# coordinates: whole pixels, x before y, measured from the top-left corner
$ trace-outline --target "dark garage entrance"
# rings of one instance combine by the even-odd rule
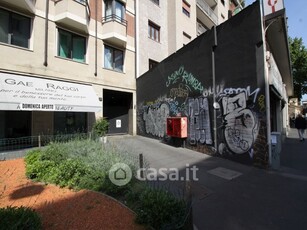
[[[123,92],[104,89],[103,92],[103,116],[108,119],[109,123],[109,134],[125,134],[129,133],[129,121],[133,122],[132,121],[132,93]]]

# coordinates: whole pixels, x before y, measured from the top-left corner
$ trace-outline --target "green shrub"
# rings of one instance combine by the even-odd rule
[[[108,178],[108,172],[112,165],[120,162],[124,162],[130,166],[134,172],[137,164],[125,154],[120,153],[118,149],[113,146],[102,146],[99,142],[91,140],[74,140],[66,143],[50,143],[47,147],[29,152],[26,157],[26,176],[37,181],[43,181],[49,183],[53,183],[63,187],[67,186],[71,188],[80,189],[88,189],[96,191],[102,191],[114,196],[121,193],[126,190],[126,187],[119,187],[112,184]]]
[[[28,152],[25,158],[26,168],[26,176],[31,179],[38,181],[50,182],[49,178],[52,174],[52,170],[56,165],[54,161],[50,160],[44,160],[42,159],[43,153],[44,153],[42,149],[35,149],[37,150],[32,150]]]
[[[45,161],[48,160],[52,161],[56,164],[60,164],[60,163],[68,158],[69,151],[71,150],[66,143],[51,143],[42,151],[41,160]]]
[[[66,187],[77,189],[87,189],[102,192],[121,200],[137,213],[137,222],[151,226],[156,229],[173,229],[176,224],[183,222],[187,209],[185,202],[165,190],[148,188],[147,184],[139,182],[133,177],[131,181],[125,186],[118,186],[113,184],[109,178],[109,169],[116,163],[125,163],[130,167],[134,176],[135,176],[138,165],[138,158],[127,152],[127,150],[107,144],[102,146],[98,141],[88,140],[75,140],[65,143],[51,143],[45,148],[30,151],[25,157],[26,165],[26,174],[29,178],[50,183],[56,184],[62,187]]]
[[[136,221],[141,224],[146,224],[156,229],[167,229],[174,228],[175,225],[180,223],[184,219],[186,211],[186,204],[183,200],[176,198],[173,194],[161,189],[157,189],[147,188],[141,192],[139,196],[138,206],[135,210],[137,215]]]
[[[52,182],[60,186],[61,187],[65,187],[74,188],[78,189],[81,178],[85,176],[88,172],[89,170],[88,168],[81,160],[77,159],[67,159],[60,164],[55,168],[53,168],[50,179],[50,182]]]
[[[88,189],[94,191],[100,192],[103,191],[103,187],[104,181],[106,177],[106,173],[102,170],[97,169],[93,170],[89,170],[87,174],[80,178],[79,185],[77,186],[81,189]]]
[[[42,225],[40,217],[34,210],[26,207],[13,207],[9,206],[5,208],[0,208],[0,229],[7,230],[17,230],[21,229],[26,230],[35,230],[42,229]]]
[[[34,149],[29,151],[28,151],[25,157],[25,159],[26,165],[30,165],[38,161],[39,161],[40,158],[42,153],[41,149]]]
[[[93,128],[94,133],[95,133],[99,136],[101,137],[105,135],[107,133],[109,125],[109,123],[105,118],[101,118],[99,119],[94,123]]]

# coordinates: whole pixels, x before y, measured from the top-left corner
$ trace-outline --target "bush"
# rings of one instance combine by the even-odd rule
[[[67,143],[50,143],[47,147],[42,149],[29,151],[25,159],[26,163],[26,174],[28,178],[49,183],[53,183],[63,187],[68,186],[66,187],[77,189],[88,189],[96,191],[101,191],[114,196],[122,194],[126,191],[129,186],[118,187],[112,184],[108,177],[109,170],[113,164],[121,162],[126,162],[135,173],[137,162],[127,154],[120,153],[118,149],[113,146],[102,146],[101,143],[91,140],[75,140]]]
[[[41,156],[41,160],[45,161],[49,161],[48,160],[53,162],[56,164],[60,164],[60,163],[68,158],[68,156],[70,149],[66,143],[51,143],[43,150]]]
[[[25,158],[26,170],[26,176],[31,179],[37,181],[50,182],[50,178],[52,175],[52,171],[56,166],[55,162],[51,160],[44,160],[42,159],[43,153],[43,151],[39,149],[35,150],[32,150],[28,152]]]
[[[174,229],[174,226],[179,225],[184,220],[187,208],[186,203],[181,199],[176,198],[173,194],[161,189],[145,188],[140,194],[138,198],[139,200],[138,206],[135,210],[137,215],[136,221],[141,224],[145,224],[149,225],[155,229]]]
[[[94,133],[95,133],[99,136],[101,137],[105,135],[107,133],[109,125],[109,123],[105,118],[101,118],[99,119],[94,123],[93,128]]]
[[[11,230],[17,230],[21,229],[26,230],[35,230],[42,229],[42,223],[39,215],[33,210],[29,208],[25,207],[13,207],[9,206],[5,208],[0,208],[0,229]]]
[[[88,169],[87,167],[81,160],[77,159],[68,159],[64,161],[57,167],[52,170],[52,176],[50,177],[50,181],[60,186],[61,187],[65,187],[74,188],[78,189],[80,184],[81,178],[88,174]]]
[[[187,210],[186,203],[182,200],[177,198],[172,194],[163,190],[150,188],[147,184],[139,182],[133,177],[131,181],[125,186],[118,186],[113,184],[109,178],[109,169],[116,163],[126,163],[131,169],[134,176],[138,167],[138,158],[128,153],[127,150],[122,150],[110,145],[101,145],[101,143],[90,140],[75,140],[67,143],[51,143],[46,148],[30,151],[25,158],[26,164],[26,174],[29,178],[37,180],[56,184],[62,187],[66,186],[70,188],[79,189],[87,189],[106,193],[118,199],[120,199],[136,212],[137,216],[137,222],[151,226],[156,229],[174,229],[174,226],[180,225],[184,219]]]

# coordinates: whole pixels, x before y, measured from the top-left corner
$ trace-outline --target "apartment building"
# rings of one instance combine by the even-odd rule
[[[238,0],[170,0],[166,1],[154,0],[144,0],[138,2],[137,7],[137,48],[137,76],[140,76],[153,67],[158,63],[184,46],[198,36],[215,26],[222,23],[234,14],[241,10],[242,7]]]
[[[79,131],[84,132],[90,131],[92,123],[99,117],[106,117],[110,122],[110,133],[124,133],[135,134],[136,130],[135,99],[136,101],[135,60],[135,0],[106,0],[102,1],[88,0],[0,0],[0,134],[0,138],[15,138],[23,136],[33,136],[41,134],[70,133]]]

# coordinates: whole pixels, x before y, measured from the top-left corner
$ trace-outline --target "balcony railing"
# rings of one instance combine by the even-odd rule
[[[201,10],[205,12],[217,26],[218,23],[218,18],[217,16],[211,8],[206,1],[202,0],[197,0],[197,4]]]
[[[102,39],[107,42],[111,43],[119,47],[125,47],[127,42],[127,27],[128,21],[123,18],[115,14],[111,14],[102,18],[103,29],[102,34]]]
[[[109,21],[116,21],[126,26],[127,26],[127,20],[123,19],[123,18],[115,14],[110,14],[112,15],[109,15],[105,17],[102,18],[102,23],[105,23]]]

